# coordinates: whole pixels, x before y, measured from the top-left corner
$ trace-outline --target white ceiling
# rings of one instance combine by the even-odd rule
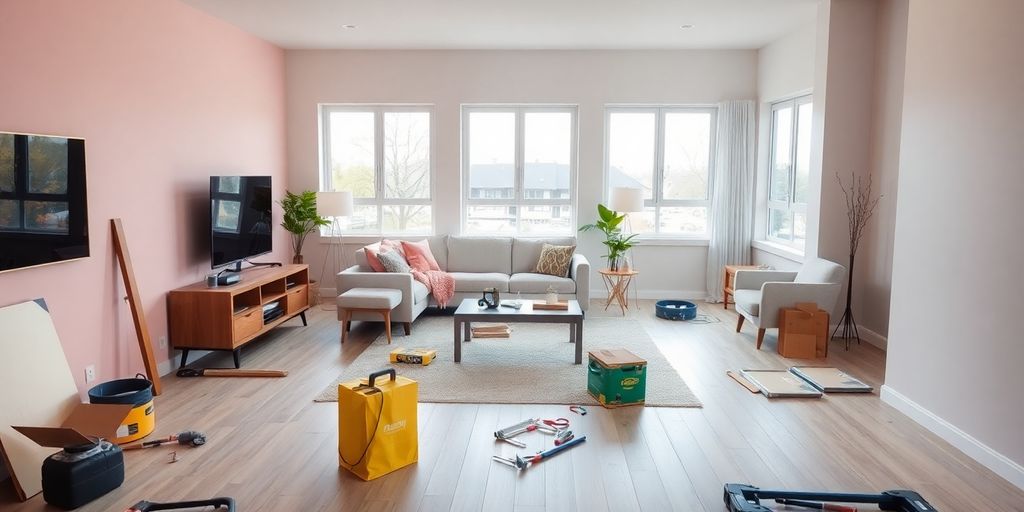
[[[713,48],[746,49],[759,48],[814,18],[818,0],[503,0],[200,0],[183,1],[284,48],[293,49],[357,48],[362,49],[652,49]],[[343,25],[357,25],[356,29],[344,29]],[[694,25],[688,29],[679,28],[685,24]]]

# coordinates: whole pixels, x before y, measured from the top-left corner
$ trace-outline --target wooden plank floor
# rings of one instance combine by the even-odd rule
[[[206,432],[210,442],[201,448],[177,450],[179,462],[169,465],[167,448],[127,452],[127,474],[124,486],[85,507],[83,511],[119,511],[141,499],[165,501],[232,495],[246,512],[315,510],[592,511],[722,511],[722,484],[739,481],[766,487],[868,491],[915,488],[942,511],[1024,511],[1024,494],[880,401],[877,395],[832,395],[817,401],[769,400],[744,390],[724,374],[729,368],[783,368],[794,363],[775,355],[775,336],[770,332],[761,351],[754,350],[754,330],[734,333],[736,315],[718,305],[701,305],[701,310],[721,320],[707,325],[655,319],[651,301],[642,301],[642,312],[630,315],[641,323],[704,404],[704,409],[636,408],[609,410],[593,407],[587,417],[571,416],[565,407],[504,404],[420,404],[420,463],[367,484],[337,468],[336,407],[311,401],[381,330],[380,324],[356,324],[350,342],[342,349],[333,311],[312,311],[309,328],[292,320],[243,352],[243,366],[287,369],[291,374],[285,379],[165,379],[165,393],[156,402],[158,435],[191,429]],[[488,460],[493,453],[513,454],[511,445],[493,443],[492,431],[530,416],[570,416],[576,432],[589,436],[585,444],[520,474]],[[884,353],[866,343],[845,352],[840,342],[833,342],[829,362],[879,387],[883,379]],[[8,484],[0,492],[0,511],[31,511],[47,509],[40,496],[19,504]],[[217,354],[202,361],[207,366],[229,366],[230,356]],[[540,449],[547,438],[533,436],[530,449]]]

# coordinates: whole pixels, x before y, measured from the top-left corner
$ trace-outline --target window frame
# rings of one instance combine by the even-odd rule
[[[469,208],[473,206],[510,206],[516,208],[516,227],[511,236],[539,237],[552,236],[576,236],[578,187],[577,179],[579,134],[578,113],[578,104],[462,104],[460,133],[461,145],[460,186],[461,194],[460,235],[474,236],[487,234],[469,231],[467,224]],[[562,199],[550,199],[526,198],[525,182],[525,116],[530,113],[570,113],[570,184],[568,200]],[[514,182],[512,198],[471,198],[470,193],[469,170],[470,163],[469,159],[470,145],[469,122],[470,115],[476,112],[513,113],[515,121],[514,162]],[[521,231],[522,225],[519,221],[522,210],[531,206],[569,207],[569,230],[564,233],[532,233]]]
[[[652,198],[643,200],[645,208],[653,208],[655,232],[640,232],[635,240],[709,240],[713,227],[711,221],[711,199],[713,195],[714,174],[716,161],[718,108],[713,105],[605,105],[604,154],[604,200],[607,204],[610,182],[611,116],[616,113],[649,113],[655,115],[654,165],[652,179]],[[708,184],[704,200],[690,199],[665,199],[663,195],[665,168],[665,142],[664,138],[665,120],[668,113],[709,113],[711,121],[710,126],[708,172]],[[661,207],[705,207],[708,213],[708,223],[706,231],[700,234],[666,233],[660,232]]]
[[[811,104],[813,121],[813,94],[805,94],[770,103],[768,121],[769,125],[767,175],[767,187],[765,217],[765,240],[774,243],[786,246],[800,251],[804,251],[804,245],[797,243],[795,237],[795,219],[797,214],[803,215],[806,220],[807,210],[807,202],[795,202],[797,156],[799,125],[799,109],[802,105]],[[775,175],[775,158],[776,154],[775,143],[777,135],[775,127],[775,111],[788,107],[791,108],[792,115],[791,119],[789,155],[791,164],[788,173],[788,192],[786,201],[772,200],[772,186]],[[772,236],[771,224],[772,210],[776,210],[787,213],[791,218],[789,239]]]
[[[345,103],[322,103],[318,105],[319,115],[320,168],[319,191],[327,191],[327,185],[333,190],[333,176],[330,168],[331,156],[330,139],[331,133],[330,118],[332,113],[343,112],[372,113],[374,117],[374,198],[353,198],[354,206],[375,206],[377,210],[377,230],[351,231],[347,233],[334,233],[331,225],[320,230],[322,237],[361,236],[433,236],[436,231],[437,219],[434,201],[436,197],[436,118],[433,104],[367,104]],[[428,189],[428,197],[402,199],[385,197],[384,114],[389,113],[419,113],[424,111],[429,117],[429,147],[428,171],[430,182]],[[388,231],[384,229],[384,209],[388,206],[402,206],[415,205],[429,206],[431,210],[430,228],[426,231]]]
[[[19,234],[39,236],[69,236],[72,232],[70,223],[66,232],[29,228],[26,219],[25,202],[54,203],[67,203],[69,214],[73,206],[70,183],[71,179],[69,170],[68,183],[64,193],[57,193],[35,192],[30,191],[31,172],[30,165],[30,145],[32,137],[51,138],[64,138],[70,152],[70,138],[49,135],[19,134],[4,131],[3,134],[12,136],[15,161],[13,170],[14,180],[14,191],[8,192],[0,190],[0,200],[14,201],[18,203],[19,225],[16,229],[12,228],[0,228],[6,235]]]

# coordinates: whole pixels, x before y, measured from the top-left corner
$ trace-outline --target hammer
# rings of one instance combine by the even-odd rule
[[[132,450],[155,447],[168,443],[176,442],[180,445],[195,447],[205,444],[206,440],[205,434],[197,431],[185,431],[175,435],[171,435],[166,438],[154,440],[122,447],[123,450]]]

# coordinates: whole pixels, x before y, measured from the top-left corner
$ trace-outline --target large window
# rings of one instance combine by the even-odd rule
[[[809,190],[811,132],[813,106],[809,95],[790,100],[774,103],[771,110],[771,123],[767,228],[767,236],[769,240],[793,246],[802,250],[805,244],[807,219],[806,208]]]
[[[499,233],[532,235],[553,234],[573,234],[575,227],[574,218],[577,132],[575,107],[505,106],[496,107],[464,106],[463,111],[463,231],[468,234],[486,234]]]
[[[709,233],[709,221],[710,189],[716,115],[715,108],[667,107],[616,107],[607,109],[606,130],[606,175],[609,188],[620,187],[643,188],[646,211],[629,214],[631,231],[647,236],[678,237],[706,237]]]
[[[432,204],[432,119],[430,106],[372,106],[322,105],[322,158],[321,191],[352,191],[356,213],[339,221],[344,233],[396,234],[431,233],[433,229]]]

